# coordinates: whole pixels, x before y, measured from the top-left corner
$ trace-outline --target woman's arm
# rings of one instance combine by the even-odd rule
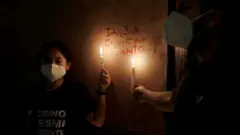
[[[171,102],[172,95],[172,91],[160,92],[156,92],[151,90],[147,90],[146,95],[147,98],[148,96],[148,100],[152,101],[156,104],[163,104]]]
[[[173,92],[172,91],[169,91],[165,92],[161,92],[160,97],[159,95],[160,100],[159,101],[161,102],[157,103],[156,109],[161,111],[168,112],[173,112],[174,108],[173,99],[172,101],[173,97],[172,99],[173,95]]]
[[[173,112],[173,108],[172,95],[172,91],[162,92],[154,92],[149,90],[151,94],[148,96],[150,97],[149,101],[153,103],[152,104],[156,107],[157,110],[167,112]]]
[[[145,103],[147,103],[153,106],[158,110],[166,112],[172,112],[173,110],[173,106],[172,93],[173,93],[172,91],[158,92],[154,91],[144,88],[142,89],[144,90],[140,90],[141,97],[140,102]]]
[[[90,123],[98,127],[102,127],[104,124],[106,112],[106,92],[109,87],[111,83],[111,77],[109,73],[106,69],[102,69],[100,74],[99,87],[98,93],[99,95],[99,101],[97,106],[95,112],[90,115],[89,114],[89,118]]]
[[[95,112],[89,114],[88,119],[89,122],[93,125],[97,127],[102,127],[104,125],[106,110],[106,97],[105,95],[101,95],[100,94],[99,99]]]

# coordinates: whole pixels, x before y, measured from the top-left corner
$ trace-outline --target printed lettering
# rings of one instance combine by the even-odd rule
[[[65,120],[62,120],[61,123],[61,127],[65,127]]]
[[[44,125],[44,119],[39,119],[38,121],[38,125],[41,127],[45,126]]]
[[[28,115],[30,116],[32,112],[32,110],[28,110]]]
[[[48,111],[44,111],[42,112],[43,116],[44,117],[48,117]]]
[[[66,112],[63,110],[59,110],[61,111],[57,110],[42,110],[44,111],[39,110],[38,113],[38,117],[66,117]]]
[[[53,110],[49,112],[51,112],[51,117],[57,117],[58,115],[58,110],[55,111]]]
[[[39,127],[40,127],[44,128],[42,127],[49,128],[60,128],[65,127],[65,120],[61,120],[51,119],[39,119],[38,121]]]
[[[39,135],[64,135],[64,130],[52,130],[44,129],[40,129],[39,131]]]
[[[59,116],[61,117],[65,117],[66,116],[66,112],[62,110],[59,111]]]
[[[53,120],[52,122],[52,126],[56,128],[60,128],[61,126],[61,120]]]

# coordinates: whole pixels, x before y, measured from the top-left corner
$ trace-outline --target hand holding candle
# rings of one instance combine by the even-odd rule
[[[100,47],[100,60],[101,68],[103,69],[104,68],[104,64],[103,51],[102,47]]]

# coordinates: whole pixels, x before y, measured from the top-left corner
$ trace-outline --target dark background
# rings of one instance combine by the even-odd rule
[[[23,102],[23,98],[30,93],[34,93],[36,88],[39,84],[39,68],[36,61],[36,56],[41,47],[44,42],[58,39],[65,43],[73,51],[74,59],[71,76],[75,80],[83,82],[93,91],[96,86],[99,73],[98,66],[91,64],[97,61],[97,56],[89,57],[93,50],[94,46],[89,46],[89,43],[92,39],[92,32],[95,28],[95,25],[99,20],[108,22],[103,27],[108,23],[112,25],[126,24],[142,26],[149,24],[161,25],[164,12],[167,14],[167,0],[141,0],[143,1],[135,0],[77,0],[60,1],[54,0],[25,0],[23,1],[11,0],[1,4],[1,11],[3,15],[2,30],[3,35],[1,49],[1,54],[9,66],[5,67],[4,71],[11,71],[16,76],[17,96],[17,125],[21,126],[22,119],[21,115]],[[133,121],[134,117],[141,117],[136,127],[137,131],[131,131],[136,134],[152,135],[164,133],[164,122],[161,113],[155,110],[155,108],[145,105],[140,106],[135,104],[136,108],[132,108],[133,101],[125,89],[129,87],[125,80],[129,78],[124,78],[128,72],[121,73],[119,69],[114,69],[113,63],[107,66],[113,75],[115,82],[108,97],[107,119],[104,129],[104,133],[113,134],[121,134],[132,133],[127,130],[128,125]],[[138,79],[146,85],[158,89],[164,87],[159,84],[165,84],[163,71],[156,69],[165,65],[167,61],[161,61],[157,68],[147,69],[155,71],[148,77]],[[158,49],[166,55],[166,51],[163,46]],[[135,114],[133,114],[131,109],[136,109]],[[152,62],[156,61],[160,60],[155,58]],[[12,82],[6,85],[12,86]],[[10,77],[5,79],[10,81]],[[157,31],[161,35],[161,31]],[[156,55],[160,57],[164,55]],[[8,76],[8,73],[3,73]],[[160,38],[154,40],[161,40]]]

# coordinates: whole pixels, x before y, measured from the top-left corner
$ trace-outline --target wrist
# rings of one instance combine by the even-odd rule
[[[101,96],[104,95],[108,94],[107,93],[107,90],[104,88],[100,86],[97,91],[97,94]]]

